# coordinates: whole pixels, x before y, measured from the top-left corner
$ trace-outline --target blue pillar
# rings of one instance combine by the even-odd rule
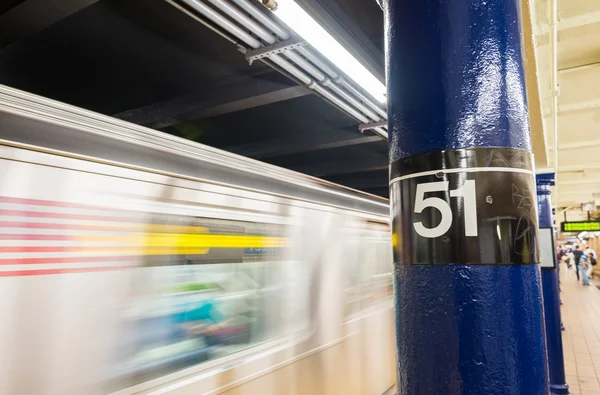
[[[391,211],[394,242],[398,388],[399,394],[489,395],[502,394],[545,395],[550,394],[539,260],[535,186],[522,62],[519,0],[384,0],[388,97]]]
[[[537,178],[537,190],[541,257],[542,255],[541,269],[546,331],[550,381],[550,387],[552,395],[569,395],[568,387],[566,383],[561,328],[561,320],[557,258],[552,217],[551,192],[550,186],[554,184],[554,174],[539,174]]]

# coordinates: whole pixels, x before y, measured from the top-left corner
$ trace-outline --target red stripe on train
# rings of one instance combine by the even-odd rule
[[[86,256],[81,257],[68,257],[46,258],[6,258],[0,259],[0,266],[7,265],[18,265],[41,264],[55,264],[78,263],[92,263],[107,262],[130,261],[135,260],[137,256],[96,256],[92,257]]]
[[[87,230],[110,231],[129,231],[129,229],[125,229],[121,227],[101,226],[95,226],[76,224],[66,224],[44,223],[23,222],[9,221],[0,221],[0,228],[14,228],[37,229],[49,229],[72,230]],[[135,225],[140,225],[137,223],[131,222]]]
[[[74,208],[96,210],[118,211],[123,212],[130,212],[129,210],[115,209],[104,207],[84,204],[63,202],[46,200],[23,198],[8,197],[4,196],[0,196],[0,203],[9,203],[20,204],[33,205],[55,207]]]
[[[5,271],[0,271],[0,277],[19,277],[28,276],[51,275],[64,274],[87,273],[101,272],[112,271],[118,271],[127,269],[131,269],[128,267],[97,267],[95,268],[83,268],[61,269],[51,269],[29,270]]]
[[[91,250],[96,251],[101,248],[104,248],[112,250],[127,249],[131,250],[131,247],[109,247],[77,246],[0,246],[0,253],[43,253],[66,252],[85,252]]]
[[[75,236],[63,235],[39,234],[0,234],[0,240],[36,240],[59,241],[66,241],[73,240]]]
[[[42,218],[51,218],[62,219],[81,220],[102,221],[125,222],[130,222],[132,218],[117,217],[111,216],[102,216],[79,214],[58,213],[50,212],[45,212],[21,210],[0,210],[0,215],[5,216],[27,217]]]

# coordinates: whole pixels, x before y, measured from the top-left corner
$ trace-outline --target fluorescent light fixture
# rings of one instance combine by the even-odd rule
[[[578,237],[581,241],[585,235],[587,235],[588,232],[586,231],[582,232],[578,235]]]
[[[277,0],[277,8],[274,12],[283,22],[336,66],[372,96],[381,103],[386,103],[386,87],[362,64],[354,57],[338,42],[301,7],[293,0]]]

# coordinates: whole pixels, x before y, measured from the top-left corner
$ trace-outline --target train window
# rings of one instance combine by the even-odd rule
[[[392,275],[393,267],[392,249],[389,226],[377,223],[369,223],[362,229],[357,229],[348,243],[345,260],[349,267],[351,282],[347,290],[347,298],[346,315],[350,315],[371,307],[383,300],[389,299],[393,293],[393,279]]]
[[[132,271],[131,296],[122,310],[121,324],[116,337],[119,341],[107,390],[113,391],[128,387],[251,347],[283,335],[284,328],[280,318],[281,270],[280,254],[285,245],[280,226],[276,225],[204,218],[196,218],[190,223],[154,221],[143,235],[144,266]]]
[[[361,309],[362,300],[364,296],[361,287],[363,284],[361,269],[362,269],[360,254],[361,248],[360,229],[354,228],[347,228],[346,232],[343,252],[344,256],[343,258],[349,278],[346,290],[346,296],[345,315],[349,316],[357,312]]]
[[[373,289],[373,300],[376,301],[391,297],[393,293],[393,261],[391,242],[389,239],[389,233],[384,235],[380,235],[379,240],[372,247],[377,250],[377,257],[374,266],[374,272],[371,278],[371,282]]]

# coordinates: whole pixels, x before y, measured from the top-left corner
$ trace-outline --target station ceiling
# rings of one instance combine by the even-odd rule
[[[259,60],[250,64],[236,46],[165,0],[66,0],[59,2],[40,0],[10,0],[0,4],[0,83],[160,130],[232,152],[319,177],[382,196],[387,196],[387,142],[372,131],[358,132],[358,120]],[[557,31],[556,60],[553,64],[552,0],[521,0],[528,97],[534,153],[539,172],[554,170],[554,114],[557,113],[558,155],[558,208],[571,207],[600,198],[600,2],[596,0],[557,0]],[[300,0],[305,7],[382,80],[384,72],[383,14],[375,0]],[[552,71],[556,64],[557,89],[553,89]],[[554,92],[557,96],[557,109],[553,105]]]

